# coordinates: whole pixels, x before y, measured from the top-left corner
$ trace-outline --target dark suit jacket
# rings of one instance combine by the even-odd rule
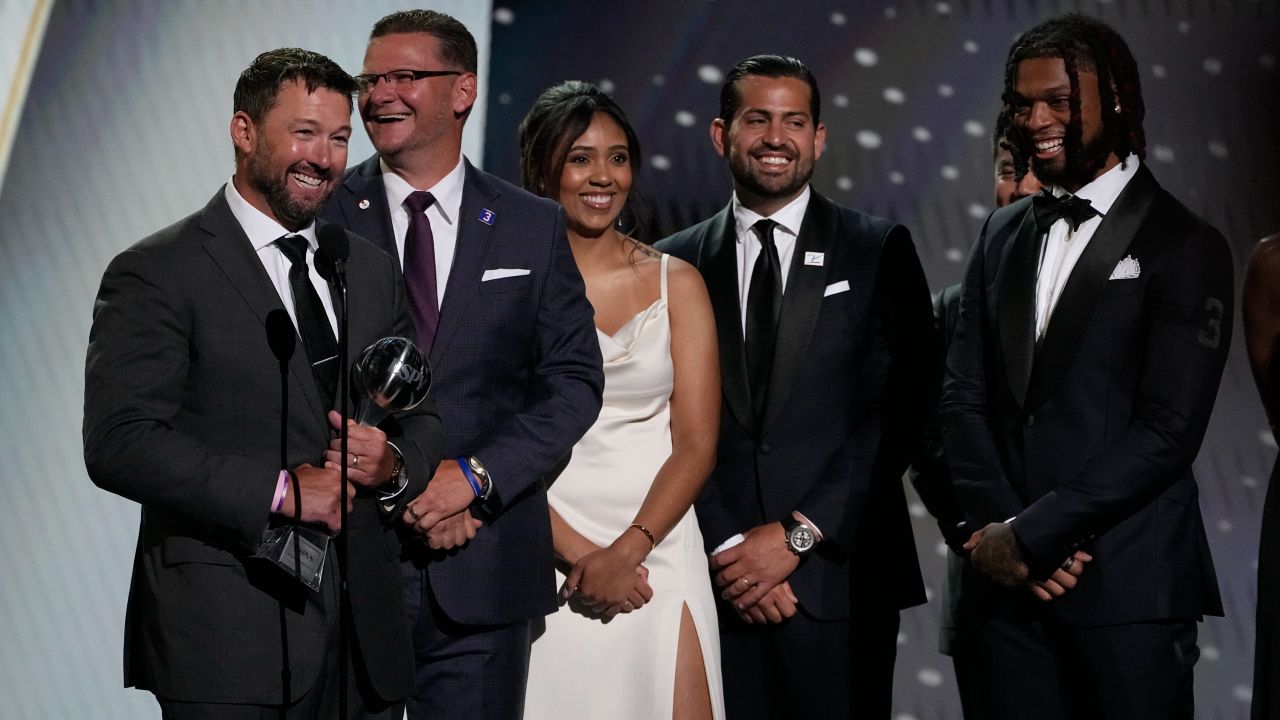
[[[263,537],[280,467],[280,372],[264,326],[267,314],[283,304],[220,190],[204,209],[147,238],[117,256],[106,270],[95,305],[86,368],[84,443],[88,472],[96,485],[142,504],[141,525],[125,629],[125,681],[161,696],[188,701],[269,704],[281,701],[281,603],[285,603],[294,698],[312,685],[321,667],[327,608],[322,594],[312,593],[267,561],[250,559]],[[378,693],[387,700],[406,696],[412,687],[413,659],[405,636],[395,533],[383,522],[373,498],[360,496],[349,516],[349,578],[355,635]],[[353,236],[348,266],[350,347],[362,348],[382,336],[407,334],[410,324],[397,270],[382,252]],[[330,437],[326,411],[300,343],[289,364],[288,460],[290,467],[305,462],[319,465]],[[444,448],[440,422],[429,402],[385,426],[411,468],[409,492],[421,491]],[[326,570],[326,585],[334,585],[332,566]]]
[[[562,460],[599,415],[603,385],[602,362],[593,322],[594,315],[567,241],[563,211],[553,202],[535,196],[466,164],[456,249],[432,351],[433,391],[446,427],[448,457],[476,455],[491,474],[500,507],[470,543],[458,552],[414,558],[426,563],[435,597],[452,620],[467,624],[507,623],[544,615],[556,610],[552,546],[544,477]],[[394,258],[398,257],[378,159],[376,155],[350,170],[322,214],[371,240]],[[522,269],[529,274],[482,282],[485,270]],[[421,545],[405,546],[419,555]]]
[[[663,240],[656,247],[698,266],[707,284],[717,322],[724,398],[717,464],[696,507],[708,551],[735,534],[800,511],[820,527],[825,540],[794,572],[789,580],[805,611],[824,620],[850,617],[850,571],[860,571],[855,592],[895,609],[925,602],[901,480],[912,444],[936,396],[918,363],[929,366],[931,318],[927,285],[906,228],[838,206],[814,191],[803,219],[786,285],[762,431],[754,428],[745,362],[732,211],[729,206],[710,219]],[[806,253],[823,253],[822,265],[805,264]],[[849,290],[825,295],[827,289],[846,280]],[[881,415],[882,404],[896,404],[894,412]]]
[[[1084,545],[1093,556],[1076,588],[1052,605],[1070,623],[1096,625],[1169,619],[1193,620],[1222,610],[1191,467],[1204,436],[1230,342],[1233,287],[1232,255],[1222,236],[1162,189],[1142,165],[1102,221],[1068,280],[1040,346],[1034,336],[1034,290],[1041,233],[1026,199],[994,212],[986,222],[967,271],[960,318],[948,356],[948,375],[943,402],[944,441],[957,497],[974,528],[1015,517],[1012,525],[1034,578],[1044,578],[1076,548]],[[1138,278],[1108,279],[1126,257],[1141,265]]]

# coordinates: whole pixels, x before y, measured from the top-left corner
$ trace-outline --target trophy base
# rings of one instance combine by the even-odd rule
[[[331,537],[324,533],[304,526],[282,525],[268,530],[254,557],[269,560],[314,591],[319,591]]]

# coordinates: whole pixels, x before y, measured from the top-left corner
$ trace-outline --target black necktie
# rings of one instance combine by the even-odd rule
[[[289,279],[294,299],[294,306],[299,332],[304,343],[318,389],[326,403],[332,404],[338,375],[337,346],[333,331],[318,294],[310,279],[306,260],[307,242],[302,236],[288,235],[277,240],[277,244],[291,263]]]
[[[425,353],[430,353],[439,322],[438,294],[433,231],[425,212],[435,201],[431,193],[424,191],[415,191],[409,195],[403,203],[408,212],[409,220],[402,265],[410,313],[415,325],[419,345]]]
[[[761,249],[753,269],[747,301],[745,348],[752,407],[757,427],[761,425],[771,368],[782,296],[782,284],[780,264],[772,230],[778,224],[771,220],[763,219],[754,224],[752,229],[760,240]]]
[[[1046,190],[1032,198],[1033,210],[1038,229],[1045,233],[1053,223],[1060,219],[1065,219],[1070,225],[1072,232],[1078,231],[1079,225],[1093,217],[1100,215],[1088,200],[1072,195],[1064,196],[1060,198]]]

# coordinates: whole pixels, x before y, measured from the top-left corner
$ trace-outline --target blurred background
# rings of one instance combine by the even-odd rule
[[[643,3],[459,0],[424,4],[456,15],[481,45],[481,97],[468,125],[464,150],[474,163],[518,183],[516,126],[543,88],[565,79],[588,79],[614,94],[640,133],[645,165],[637,185],[649,209],[648,240],[710,216],[728,201],[730,176],[707,138],[724,73],[742,57],[764,51],[797,55],[815,71],[821,88],[828,146],[814,173],[815,188],[843,204],[893,219],[911,228],[933,291],[959,281],[969,248],[992,204],[991,136],[1008,45],[1017,34],[1044,19],[1073,10],[1100,16],[1124,34],[1139,62],[1147,108],[1148,165],[1168,190],[1220,229],[1234,245],[1239,270],[1257,239],[1280,231],[1280,146],[1275,119],[1280,108],[1280,4],[1272,0],[806,0],[649,0]],[[234,80],[259,51],[297,45],[327,54],[353,73],[359,69],[368,30],[379,17],[407,6],[401,1],[271,0],[0,0],[0,355],[5,401],[0,410],[0,610],[0,689],[12,718],[158,718],[149,694],[121,689],[121,638],[138,517],[136,505],[95,488],[84,473],[80,437],[84,353],[97,281],[112,255],[202,206],[234,169],[228,129]],[[1237,307],[1235,339],[1210,429],[1197,464],[1202,505],[1228,614],[1203,623],[1197,681],[1199,718],[1247,718],[1251,680],[1258,522],[1275,449],[1245,360]],[[931,604],[903,613],[895,693],[895,720],[960,718],[949,660],[935,652],[943,549],[933,522],[913,498],[912,515]],[[373,151],[358,129],[349,156],[354,165]]]

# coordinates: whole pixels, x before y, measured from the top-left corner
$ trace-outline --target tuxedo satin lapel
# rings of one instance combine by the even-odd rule
[[[725,208],[714,219],[703,242],[700,259],[716,322],[723,394],[732,414],[743,427],[751,429],[754,425],[746,367],[738,278],[734,220],[730,208]]]
[[[398,266],[400,261],[394,238],[393,227],[378,159],[376,155],[361,164],[344,182],[343,191],[346,195],[341,201],[348,230],[366,238],[396,259]]]
[[[829,268],[825,262],[821,265],[805,265],[804,260],[806,252],[822,252],[827,260],[833,256],[830,240],[838,235],[837,214],[834,205],[814,192],[811,196],[797,239],[790,265],[781,309],[761,432],[767,431],[780,414],[795,376],[804,357],[823,300]]]
[[[262,324],[261,338],[263,343],[267,344],[266,316],[273,309],[284,309],[280,297],[247,236],[230,210],[223,194],[220,190],[206,208],[200,220],[201,229],[208,234],[203,240],[203,246],[228,281],[236,290]],[[290,382],[300,386],[317,421],[324,423],[327,409],[322,401],[301,342],[299,342],[289,364]]]
[[[495,214],[492,225],[478,220],[483,209],[492,207],[500,192],[489,183],[467,162],[465,170],[464,188],[457,222],[457,237],[454,256],[440,310],[440,319],[430,358],[433,365],[438,364],[468,305],[477,294],[488,247],[492,241],[494,229],[502,220],[501,213]]]
[[[1025,407],[1032,408],[1045,401],[1058,385],[1071,365],[1111,274],[1128,249],[1147,215],[1154,198],[1157,186],[1153,177],[1145,166],[1141,166],[1101,222],[1071,273],[1051,317],[1040,352],[1037,357]]]
[[[1037,227],[1029,205],[1007,257],[999,294],[998,329],[1010,390],[1019,406],[1025,406],[1025,400],[1032,373],[1035,350],[1035,293],[1037,270],[1042,240],[1042,230]]]

